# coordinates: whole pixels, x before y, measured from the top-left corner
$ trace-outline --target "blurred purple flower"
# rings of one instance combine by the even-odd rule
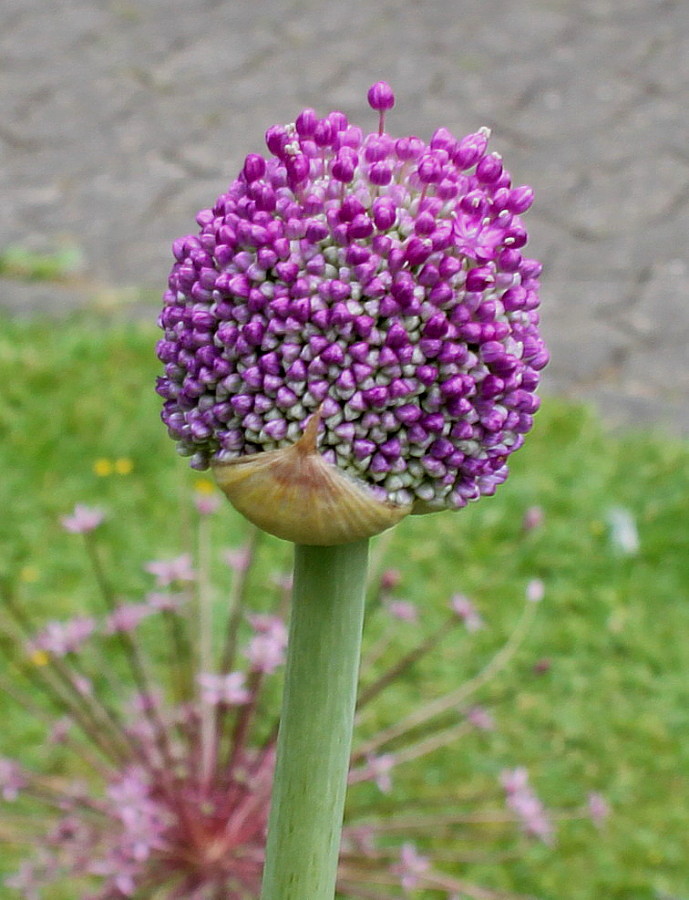
[[[41,631],[32,638],[29,645],[30,652],[38,650],[58,657],[62,657],[68,654],[77,652],[85,641],[92,635],[96,627],[95,620],[89,617],[78,616],[69,620],[48,622]]]
[[[538,603],[542,601],[545,595],[545,584],[541,579],[535,578],[530,580],[527,584],[525,593],[527,600],[534,603]]]
[[[225,704],[232,706],[246,704],[251,698],[251,692],[245,687],[246,675],[243,671],[236,671],[222,675],[207,673],[200,673],[197,677],[197,681],[201,689],[201,695],[203,702],[210,705]]]
[[[428,857],[419,854],[414,844],[410,842],[406,842],[401,846],[398,864],[391,867],[391,871],[398,876],[401,887],[407,892],[416,889],[430,868],[430,861]]]
[[[63,516],[60,521],[64,528],[71,533],[80,533],[84,534],[94,530],[105,520],[105,514],[103,510],[77,503],[71,515]]]
[[[284,620],[278,616],[255,614],[247,617],[255,632],[248,644],[245,653],[252,669],[267,674],[271,673],[284,663],[288,637],[288,631]]]
[[[203,493],[197,493],[194,499],[195,506],[200,515],[205,516],[211,515],[218,511],[222,503],[222,498],[218,495],[210,495]]]
[[[147,594],[145,600],[152,610],[158,611],[173,612],[177,611],[188,599],[187,595],[183,593],[161,592],[154,591]]]
[[[373,781],[382,793],[389,793],[392,789],[392,783],[391,772],[395,764],[395,758],[393,754],[387,753],[378,756],[370,755],[367,758],[366,778]]]
[[[482,706],[474,706],[467,711],[466,716],[467,720],[477,729],[483,731],[491,731],[495,729],[495,719],[488,709]]]
[[[601,826],[608,818],[611,812],[609,804],[603,795],[597,792],[590,792],[587,799],[588,811],[591,819],[597,826]]]
[[[105,629],[85,617],[47,625],[39,633],[53,654],[47,665],[41,659],[28,666],[25,644],[6,642],[32,686],[42,684],[48,701],[62,713],[56,723],[47,722],[52,757],[60,755],[65,774],[58,778],[30,772],[13,760],[0,757],[0,802],[19,801],[12,810],[12,839],[31,847],[33,859],[4,882],[27,900],[49,896],[54,888],[88,900],[143,900],[154,895],[162,900],[239,900],[259,894],[279,722],[269,706],[279,682],[269,680],[284,662],[287,627],[282,615],[249,612],[248,586],[257,582],[253,575],[240,583],[230,611],[219,604],[207,618],[186,593],[150,592],[144,602],[115,606],[111,594]],[[452,613],[430,633],[415,635],[389,621],[392,601],[379,580],[370,615],[384,617],[374,627],[364,660],[358,706],[359,726],[349,774],[350,796],[338,871],[338,895],[351,900],[379,897],[381,884],[447,896],[489,896],[482,888],[447,873],[441,863],[421,854],[412,840],[417,836],[429,847],[434,834],[464,842],[472,825],[473,784],[454,786],[451,795],[427,793],[413,763],[464,738],[473,728],[493,728],[492,716],[481,705],[466,709],[466,697],[477,685],[474,677],[408,708],[406,673],[462,621],[475,625],[478,614],[469,601],[457,594]],[[544,806],[531,790],[525,768],[502,774],[508,808],[526,833],[550,843],[553,830]],[[523,637],[535,606],[525,597],[523,617],[509,642],[480,671],[493,673],[503,668]],[[152,573],[161,581],[186,581],[193,574],[190,556],[152,564]],[[207,669],[202,665],[195,642],[203,622],[211,639]],[[575,815],[601,820],[605,807],[595,794]],[[200,583],[210,585],[210,554],[200,554]],[[134,627],[144,616],[151,621],[144,635]],[[369,705],[389,688],[391,702]],[[106,629],[117,629],[120,640],[105,640]],[[410,608],[402,605],[393,611],[409,616]],[[286,609],[285,596],[278,597],[276,607]],[[84,780],[70,781],[70,771]],[[385,794],[384,802],[371,785]]]
[[[384,593],[388,593],[396,588],[401,581],[402,576],[399,569],[389,568],[382,572],[380,580],[380,588]]]
[[[418,621],[418,610],[416,605],[411,602],[402,600],[389,600],[385,606],[390,615],[399,620],[412,623]]]
[[[522,529],[527,532],[538,529],[543,525],[545,518],[543,507],[536,505],[529,507],[524,514],[522,522]]]
[[[471,600],[463,594],[455,594],[451,599],[450,604],[451,608],[455,614],[461,618],[468,632],[474,632],[484,627],[484,622]]]
[[[154,613],[154,608],[150,605],[146,603],[138,604],[123,604],[116,608],[107,618],[104,631],[108,634],[114,634],[118,632],[130,632],[136,629],[140,623]]]
[[[191,556],[188,552],[177,557],[166,560],[151,561],[145,565],[145,570],[155,576],[158,587],[166,587],[176,582],[187,582],[195,580],[196,574],[193,568]]]
[[[510,770],[504,770],[501,776],[501,783],[505,791],[507,806],[517,817],[526,833],[538,839],[547,844],[552,844],[554,840],[554,832],[552,824],[544,806],[533,790],[529,782],[528,771],[523,766]]]
[[[6,801],[12,801],[16,800],[20,792],[26,785],[26,779],[20,767],[14,760],[6,758],[0,757],[0,795]]]
[[[243,547],[226,551],[224,554],[224,559],[227,565],[236,573],[242,573],[246,571],[251,561],[251,549],[248,545]]]

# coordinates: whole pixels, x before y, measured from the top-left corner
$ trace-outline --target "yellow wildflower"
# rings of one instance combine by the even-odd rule
[[[111,460],[106,458],[98,458],[93,465],[93,472],[100,477],[105,477],[111,475],[113,471],[113,465]]]
[[[25,583],[32,583],[37,582],[40,576],[39,570],[36,566],[26,565],[20,571],[19,576],[21,581]]]
[[[127,475],[132,472],[134,465],[132,460],[127,457],[122,457],[115,460],[114,467],[116,473],[120,475]]]

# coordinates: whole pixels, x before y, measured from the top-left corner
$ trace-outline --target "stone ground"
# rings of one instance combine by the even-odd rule
[[[545,381],[545,390],[596,402],[612,425],[643,424],[689,435],[689,322],[687,244],[689,233],[689,3],[685,0],[236,0],[65,0],[59,3],[3,0],[0,6],[0,188],[3,198],[0,242],[49,252],[67,244],[82,251],[83,277],[63,285],[27,284],[5,278],[0,283],[0,304],[19,314],[60,311],[101,298],[149,297],[140,311],[152,317],[170,265],[170,241],[194,228],[193,214],[224,190],[248,151],[260,151],[267,126],[291,120],[303,106],[344,110],[356,121],[374,128],[374,116],[365,103],[368,85],[383,77],[394,86],[398,104],[388,120],[392,133],[418,133],[426,137],[441,123],[461,135],[486,123],[493,129],[492,147],[503,154],[516,182],[535,185],[538,203],[528,215],[532,254],[546,261],[542,323],[554,358]]]

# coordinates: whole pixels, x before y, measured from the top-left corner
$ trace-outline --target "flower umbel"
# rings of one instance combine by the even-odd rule
[[[520,217],[532,203],[532,189],[514,186],[497,153],[489,153],[487,128],[459,139],[440,127],[427,143],[415,136],[395,139],[384,131],[384,113],[395,104],[391,89],[382,81],[369,90],[369,103],[380,115],[379,131],[366,135],[338,111],[321,118],[306,108],[291,125],[270,127],[266,134],[269,158],[250,153],[240,174],[213,206],[197,214],[200,232],[177,240],[160,323],[165,333],[157,352],[166,369],[157,387],[164,400],[163,419],[181,451],[197,469],[213,465],[222,485],[227,464],[296,446],[311,420],[316,431],[309,452],[393,512],[366,527],[381,531],[405,514],[458,508],[493,491],[507,476],[506,459],[521,446],[539,402],[534,392],[548,356],[538,331],[538,262],[521,254],[528,238]],[[245,514],[260,502],[252,495]]]
[[[233,597],[216,653],[202,661],[192,641],[199,630],[222,623],[201,613],[207,596],[198,588],[210,578],[207,555],[184,555],[147,566],[151,579],[185,583],[185,594],[147,593],[141,601],[106,605],[102,614],[51,622],[36,630],[13,594],[3,597],[0,639],[14,678],[0,677],[0,688],[46,725],[50,761],[43,772],[0,754],[1,845],[25,846],[32,858],[23,864],[16,856],[16,872],[3,881],[10,894],[30,900],[53,896],[58,887],[86,900],[121,900],[126,897],[168,900],[244,900],[257,897],[264,863],[269,802],[274,779],[277,721],[270,699],[281,676],[286,637],[284,617],[262,600],[263,613],[249,612],[247,574],[256,564],[257,544],[251,540],[233,574]],[[529,629],[519,624],[508,642],[473,678],[410,709],[385,692],[443,640],[472,640],[456,609],[457,596],[450,598],[447,618],[404,654],[399,647],[399,613],[388,599],[390,587],[402,588],[399,574],[385,569],[372,589],[372,626],[361,672],[357,736],[351,756],[349,797],[338,876],[338,895],[351,900],[398,897],[400,890],[492,900],[516,895],[491,891],[461,876],[463,863],[471,860],[476,821],[495,824],[500,840],[508,837],[516,820],[530,836],[549,842],[553,835],[548,812],[530,788],[526,771],[519,767],[502,774],[508,809],[501,808],[497,776],[489,793],[491,808],[477,808],[474,786],[443,784],[441,795],[416,791],[412,815],[408,804],[410,785],[419,785],[412,764],[461,741],[488,741],[496,725],[489,711],[472,701],[483,684],[508,663]],[[604,799],[597,794],[573,814],[600,823],[608,812]],[[442,845],[434,846],[430,839],[452,842],[452,872],[433,858]],[[538,607],[525,598],[523,622],[530,622]],[[264,587],[282,609],[281,589]],[[45,658],[38,666],[30,650],[41,647]],[[107,573],[100,570],[100,585],[109,595]],[[208,525],[208,514],[198,513],[199,527]]]

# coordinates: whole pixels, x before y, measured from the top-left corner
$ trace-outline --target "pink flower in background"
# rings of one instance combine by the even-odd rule
[[[268,674],[273,672],[284,663],[288,637],[288,631],[284,620],[277,616],[257,614],[246,617],[256,632],[250,640],[245,652],[252,669]]]
[[[177,557],[166,560],[151,561],[145,565],[145,570],[156,577],[156,582],[159,587],[165,587],[177,582],[185,582],[195,580],[196,576],[192,563],[191,555],[188,552]]]
[[[78,693],[84,697],[92,696],[93,692],[93,684],[92,680],[77,673],[72,676],[71,681],[74,688]]]
[[[225,704],[232,706],[246,704],[251,698],[251,692],[245,687],[246,675],[241,671],[236,671],[223,675],[208,673],[200,673],[197,677],[197,682],[201,689],[201,695],[203,702],[210,705]]]
[[[408,842],[403,844],[400,851],[399,862],[392,867],[393,873],[399,877],[400,884],[405,891],[412,891],[417,887],[430,868],[430,861],[428,857],[420,855],[413,843]]]
[[[26,779],[20,767],[14,760],[0,757],[0,796],[6,801],[12,801],[16,800],[20,792],[26,785]]]
[[[58,657],[77,652],[81,646],[93,633],[96,627],[95,620],[89,617],[79,616],[65,621],[51,621],[31,640],[29,647],[30,652],[38,650]]]
[[[538,839],[547,844],[552,844],[554,840],[554,832],[552,824],[544,806],[533,790],[529,782],[528,771],[523,766],[510,770],[504,770],[500,779],[506,795],[506,802],[509,809],[514,812],[527,834]]]
[[[463,621],[467,631],[474,632],[484,627],[484,622],[471,600],[463,594],[455,594],[451,599],[450,604],[451,608]]]
[[[595,792],[590,792],[587,799],[588,811],[591,819],[597,826],[601,826],[607,819],[611,812],[609,804],[602,794]]]
[[[211,515],[218,511],[222,503],[222,500],[220,496],[216,494],[197,493],[194,500],[195,506],[200,515],[205,516]]]
[[[380,587],[383,592],[389,592],[395,589],[401,581],[402,576],[399,569],[389,568],[382,573],[380,581]]]
[[[189,599],[185,593],[158,592],[154,591],[147,594],[145,599],[147,604],[155,611],[175,612]]]
[[[523,516],[522,525],[523,530],[527,532],[540,528],[543,524],[545,519],[545,514],[543,508],[537,505],[533,505],[527,509]]]
[[[368,774],[369,779],[373,780],[378,788],[383,793],[389,793],[392,788],[391,772],[395,763],[395,758],[393,754],[388,753],[377,756],[372,755],[367,758]]]
[[[108,617],[106,621],[105,630],[106,634],[113,634],[119,632],[131,632],[145,619],[152,615],[155,610],[148,603],[142,603],[138,604],[123,604],[116,608]]]
[[[408,601],[400,600],[391,600],[386,604],[386,608],[391,616],[402,621],[409,622],[414,622],[418,621],[418,609],[414,604]]]
[[[528,601],[535,603],[541,602],[545,595],[545,583],[540,579],[534,578],[529,581],[526,587],[526,597]]]
[[[483,731],[491,731],[495,729],[495,720],[492,714],[485,707],[479,706],[475,706],[467,711],[466,716],[467,720],[476,728]]]
[[[0,809],[3,833],[32,852],[32,859],[3,881],[24,900],[45,900],[57,893],[89,900],[182,900],[244,900],[259,894],[279,726],[272,701],[280,687],[278,668],[284,663],[288,629],[283,615],[267,611],[266,598],[273,596],[276,610],[286,610],[286,585],[262,584],[261,613],[248,613],[255,577],[235,579],[235,606],[220,602],[205,619],[194,584],[185,592],[167,586],[196,578],[191,557],[185,554],[147,566],[159,585],[139,602],[117,603],[116,593],[104,592],[108,612],[102,620],[83,616],[26,631],[22,642],[7,640],[10,657],[30,680],[16,692],[39,685],[59,716],[45,723],[51,773],[28,771],[25,764],[0,756],[0,803],[14,803],[7,818]],[[421,702],[414,701],[414,665],[435,651],[442,636],[451,635],[458,653],[483,621],[471,601],[459,594],[452,599],[453,611],[431,631],[414,605],[385,593],[398,579],[390,577],[375,584],[358,706],[359,726],[349,773],[350,796],[338,872],[338,897],[360,900],[412,892],[450,898],[490,896],[483,888],[447,872],[441,861],[424,854],[436,836],[461,843],[471,838],[475,783],[457,784],[449,795],[423,789],[426,769],[407,767],[470,736],[467,724],[487,732],[495,724],[489,711],[481,705],[466,708],[466,691],[476,676],[435,693],[430,683]],[[525,768],[503,772],[502,782],[511,816],[529,836],[552,842],[551,818],[529,784]],[[600,823],[608,812],[604,798],[594,794],[573,815]],[[500,671],[527,632],[517,630],[514,638],[479,670]],[[202,662],[195,643],[200,627],[207,627],[212,652]],[[509,820],[490,837],[478,836],[489,847],[503,847]],[[200,583],[210,584],[210,554],[199,555]],[[254,562],[254,553],[239,551],[244,572]],[[525,596],[523,609],[533,615],[537,607]],[[499,790],[497,783],[486,801],[492,804]],[[27,648],[50,656],[27,657]],[[416,623],[412,629],[390,619]],[[103,640],[116,631],[119,640]],[[146,631],[136,628],[146,618]]]
[[[5,886],[20,893],[21,897],[25,900],[40,900],[44,896],[42,887],[46,878],[46,875],[39,863],[24,861],[13,875],[7,877],[4,881]]]
[[[224,553],[224,560],[229,567],[236,573],[241,573],[246,571],[251,561],[251,551],[249,546],[244,546],[238,548],[229,550]]]
[[[88,533],[96,529],[105,520],[105,514],[103,510],[77,503],[71,515],[63,516],[60,521],[63,527],[68,531],[72,533]]]

